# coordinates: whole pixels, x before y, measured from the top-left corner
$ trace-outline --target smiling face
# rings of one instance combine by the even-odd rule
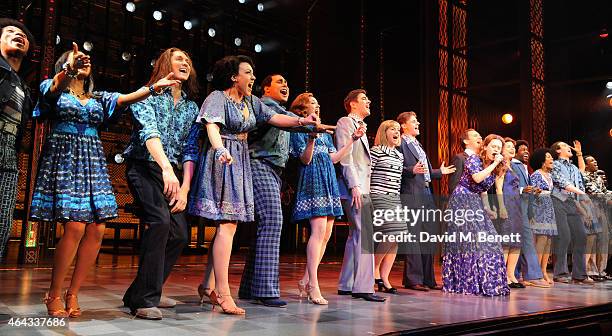
[[[251,96],[255,79],[254,72],[252,67],[249,63],[245,62],[241,62],[239,65],[238,74],[233,76],[234,83],[234,87],[238,90],[239,93],[245,96]]]
[[[305,107],[305,115],[309,115],[313,113],[315,113],[318,117],[320,114],[320,106],[317,100],[314,96],[310,97]]]
[[[359,93],[355,101],[351,102],[350,104],[352,113],[356,113],[364,118],[370,115],[370,104],[371,102],[367,96],[363,93]]]
[[[90,76],[91,72],[91,62],[90,61],[90,65],[87,66],[78,70],[77,77],[75,78],[80,79],[84,79]],[[67,61],[68,62],[71,64],[72,64],[73,58],[73,52],[70,52],[68,56]]]
[[[599,170],[598,165],[598,164],[595,158],[591,156],[587,156],[585,159],[586,166],[586,170],[589,172],[594,172],[598,170]]]
[[[15,57],[22,57],[26,55],[29,49],[30,43],[27,38],[26,34],[20,29],[14,26],[5,26],[2,30],[0,37],[0,50],[2,55],[6,58],[10,56]]]
[[[273,75],[271,81],[270,86],[264,87],[264,95],[273,99],[278,102],[283,104],[288,101],[289,94],[289,90],[288,83],[284,77],[280,75]]]
[[[508,141],[506,142],[505,142],[502,154],[503,154],[505,160],[510,161],[515,155],[515,147],[513,142]]]
[[[557,151],[559,158],[570,159],[573,155],[571,148],[569,145],[563,142],[560,142]]]
[[[192,67],[190,58],[186,54],[181,51],[173,51],[171,59],[171,68],[174,75],[174,78],[182,81],[186,81],[190,76]]]
[[[415,137],[419,135],[420,133],[419,127],[420,123],[419,123],[417,118],[413,115],[405,122],[401,125],[403,133],[410,136]]]
[[[517,151],[516,152],[515,158],[525,164],[528,164],[530,155],[528,147],[525,145],[523,144],[519,146]]]
[[[466,148],[470,149],[476,153],[478,153],[479,152],[482,145],[483,140],[480,134],[476,131],[469,131],[467,135],[468,136],[466,140],[465,139],[463,140],[465,144]]]
[[[392,147],[396,147],[400,146],[401,142],[401,137],[400,128],[398,124],[396,124],[388,127],[385,133],[386,133],[387,143],[391,145]]]
[[[542,166],[542,168],[548,171],[551,171],[553,168],[554,164],[554,160],[551,154],[550,153],[546,153],[545,156],[545,160]]]

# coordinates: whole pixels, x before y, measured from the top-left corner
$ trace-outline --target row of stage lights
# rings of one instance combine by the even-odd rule
[[[187,30],[191,30],[194,26],[194,24],[198,21],[193,19],[191,20],[184,20],[183,27]],[[136,6],[134,2],[130,1],[126,3],[125,7],[127,11],[132,13],[136,11]],[[163,20],[163,12],[159,10],[155,10],[152,14],[153,18],[158,21]],[[216,32],[215,28],[210,27],[207,32],[207,33],[211,38],[216,36]],[[259,53],[263,51],[263,46],[258,43],[254,45],[254,51]],[[242,39],[239,37],[235,37],[234,42],[235,46],[240,47],[242,44]],[[263,12],[265,8],[264,3],[257,3],[257,9],[259,12]],[[245,4],[248,0],[237,0],[241,4]]]

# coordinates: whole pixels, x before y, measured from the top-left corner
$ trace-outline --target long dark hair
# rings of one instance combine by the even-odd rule
[[[94,96],[94,91],[93,68],[93,64],[91,67],[89,76],[85,78],[83,86],[83,90],[89,99]],[[54,66],[55,74],[57,74],[63,70],[63,64],[67,62],[69,55],[73,52],[70,50],[65,52],[59,57]]]
[[[213,75],[212,85],[215,90],[225,90],[231,88],[233,85],[232,76],[237,75],[239,71],[239,67],[240,63],[248,63],[252,67],[254,72],[255,68],[253,62],[250,57],[242,55],[238,55],[236,56],[226,56],[219,60],[215,62],[212,73]]]
[[[186,52],[178,48],[173,47],[165,50],[158,58],[155,62],[151,76],[146,86],[150,86],[173,71],[172,70],[172,64],[171,59],[174,52],[180,52],[186,55],[191,71],[189,76],[182,87],[188,97],[193,99],[197,95],[199,91],[197,79],[197,74],[192,62],[191,56]]]

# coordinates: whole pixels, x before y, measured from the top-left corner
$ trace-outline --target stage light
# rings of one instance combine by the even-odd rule
[[[257,5],[257,9],[259,12],[263,12],[264,10],[264,4],[262,3],[258,3]]]
[[[135,12],[136,7],[134,2],[130,2],[132,1],[126,3],[125,7],[127,11],[132,13]]]
[[[260,44],[255,44],[254,49],[256,53],[260,53],[262,50],[262,45]]]
[[[612,90],[612,82],[607,82],[606,84],[606,88]]]
[[[210,37],[214,37],[216,34],[216,30],[213,28],[209,28],[208,30],[208,34]]]
[[[512,123],[513,119],[513,116],[511,114],[507,113],[502,116],[502,121],[504,124],[508,124]]]
[[[237,37],[234,39],[234,43],[236,46],[240,46],[242,43],[242,42],[241,38]]]
[[[612,138],[612,127],[609,132],[609,134]]]
[[[123,153],[116,153],[113,158],[114,162],[117,164],[122,164],[124,161],[125,160],[122,154]]]
[[[608,33],[607,29],[605,28],[601,29],[601,30],[599,34],[599,37],[603,39],[607,38],[609,34]]]
[[[93,46],[92,42],[88,41],[86,41],[83,43],[83,47],[86,51],[90,52],[93,48]]]
[[[183,25],[186,30],[191,30],[193,26],[192,22],[188,20],[186,20]]]
[[[56,45],[59,45],[61,41],[61,39],[59,35],[56,35],[56,37],[55,41]]]
[[[130,53],[126,51],[127,52],[123,52],[121,56],[122,59],[127,62],[131,60],[132,56],[131,53]]]
[[[206,78],[208,82],[212,82],[213,78],[213,75],[210,73],[209,72],[206,76]]]
[[[153,18],[158,21],[162,20],[163,16],[162,12],[157,10],[153,12]]]
[[[246,0],[238,0],[239,3],[242,4],[246,3]]]
[[[156,60],[154,59],[152,59],[150,63],[150,64],[153,68],[155,65]]]

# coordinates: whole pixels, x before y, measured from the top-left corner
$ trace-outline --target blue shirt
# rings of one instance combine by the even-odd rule
[[[186,99],[184,91],[176,105],[170,89],[158,96],[151,96],[145,100],[131,105],[134,123],[130,144],[123,154],[128,158],[141,160],[154,161],[146,146],[146,141],[153,138],[159,138],[162,144],[163,149],[170,163],[177,164],[189,161],[198,161],[198,141],[201,125],[194,123],[199,111],[195,102]]]
[[[555,160],[551,174],[553,182],[553,186],[552,195],[562,201],[566,201],[568,197],[577,198],[575,194],[564,189],[570,184],[583,191],[585,191],[581,173],[578,168],[567,159],[560,159]]]
[[[248,143],[249,141],[249,153],[251,158],[263,160],[277,167],[284,168],[289,156],[289,142],[290,136],[287,131],[277,128],[269,124],[262,124],[249,134]],[[276,101],[269,97],[263,96],[260,101],[279,114],[287,115],[293,117],[298,117],[283,107]]]

